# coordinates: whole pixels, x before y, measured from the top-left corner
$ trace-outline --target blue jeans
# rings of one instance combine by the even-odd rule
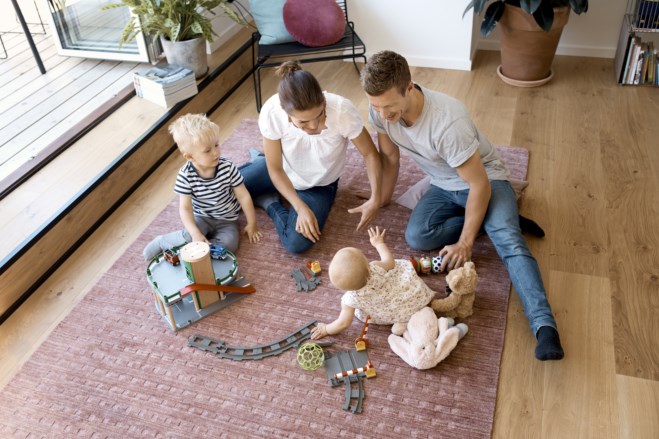
[[[282,244],[289,253],[301,253],[308,250],[314,243],[296,231],[297,213],[292,207],[286,208],[279,202],[274,202],[267,207],[267,213],[272,219]],[[338,180],[329,185],[315,187],[305,190],[296,190],[297,194],[312,211],[316,218],[321,232],[326,221],[335,198],[338,186]],[[268,174],[265,158],[259,157],[252,162],[241,165],[239,169],[244,179],[245,185],[253,199],[262,195],[276,193],[277,191]]]
[[[514,191],[508,181],[491,180],[491,197],[482,226],[492,241],[508,272],[514,287],[522,303],[534,335],[542,325],[556,328],[556,323],[546,297],[546,293],[537,262],[530,252],[519,227],[519,215]],[[411,214],[405,234],[409,246],[415,249],[427,251],[440,248],[458,242],[464,223],[465,208],[469,190],[447,191],[431,185],[429,190],[419,201]]]

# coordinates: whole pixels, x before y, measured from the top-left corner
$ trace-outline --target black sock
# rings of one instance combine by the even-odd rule
[[[543,229],[534,221],[519,214],[519,222],[522,232],[528,233],[533,236],[540,237],[544,237],[545,233]]]
[[[552,360],[561,360],[564,356],[564,352],[561,345],[558,331],[554,328],[550,326],[541,326],[537,333],[537,343],[535,353],[536,358],[541,361]]]

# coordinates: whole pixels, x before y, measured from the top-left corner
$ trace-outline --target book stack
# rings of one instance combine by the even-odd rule
[[[630,38],[626,53],[624,65],[619,78],[619,83],[624,84],[642,85],[640,84],[659,85],[659,79],[657,73],[659,69],[658,62],[658,53],[652,41],[644,42],[636,35]]]
[[[181,101],[197,94],[198,92],[195,76],[192,70],[173,64],[162,64],[145,70],[134,73],[134,85],[137,96],[150,101],[167,108],[171,107]]]

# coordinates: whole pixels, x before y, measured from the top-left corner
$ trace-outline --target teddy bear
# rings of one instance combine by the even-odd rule
[[[428,369],[434,367],[448,356],[468,331],[468,327],[462,323],[455,325],[453,319],[444,317],[437,318],[434,311],[429,307],[424,307],[412,315],[408,323],[407,328],[402,337],[394,334],[389,335],[388,341],[392,351],[402,358],[409,365],[418,369]]]
[[[446,298],[432,300],[431,305],[432,309],[439,315],[454,318],[465,318],[469,316],[473,313],[473,305],[478,277],[473,262],[466,262],[463,267],[451,270],[446,276],[447,289],[450,293]]]

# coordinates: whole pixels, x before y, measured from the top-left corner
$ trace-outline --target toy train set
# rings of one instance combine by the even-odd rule
[[[156,308],[173,331],[179,330],[243,298],[256,290],[244,278],[238,275],[238,264],[235,255],[221,246],[211,246],[203,242],[194,242],[167,250],[152,259],[146,269],[147,280],[152,288]]]
[[[238,263],[235,255],[221,246],[212,246],[204,242],[194,242],[165,250],[152,259],[146,269],[147,279],[152,289],[156,308],[171,329],[177,331],[255,292],[255,288],[238,274]],[[212,353],[221,358],[237,361],[248,360],[259,360],[269,356],[278,355],[291,348],[302,350],[306,346],[314,349],[306,349],[311,355],[313,367],[300,361],[305,355],[298,355],[298,363],[306,370],[312,370],[324,364],[330,386],[345,385],[345,399],[343,410],[361,414],[365,395],[363,378],[376,377],[376,371],[366,352],[368,344],[367,334],[370,317],[367,317],[360,335],[355,341],[355,348],[348,351],[330,352],[322,350],[321,346],[327,346],[332,343],[302,343],[311,337],[311,331],[317,322],[311,322],[280,340],[260,346],[229,346],[221,341],[195,333],[188,341],[188,345]],[[308,261],[306,265],[290,273],[297,283],[297,291],[311,292],[320,281],[320,264],[316,261]],[[442,258],[438,256],[432,258],[424,256],[418,259],[410,257],[410,261],[419,274],[437,273],[441,271]]]

